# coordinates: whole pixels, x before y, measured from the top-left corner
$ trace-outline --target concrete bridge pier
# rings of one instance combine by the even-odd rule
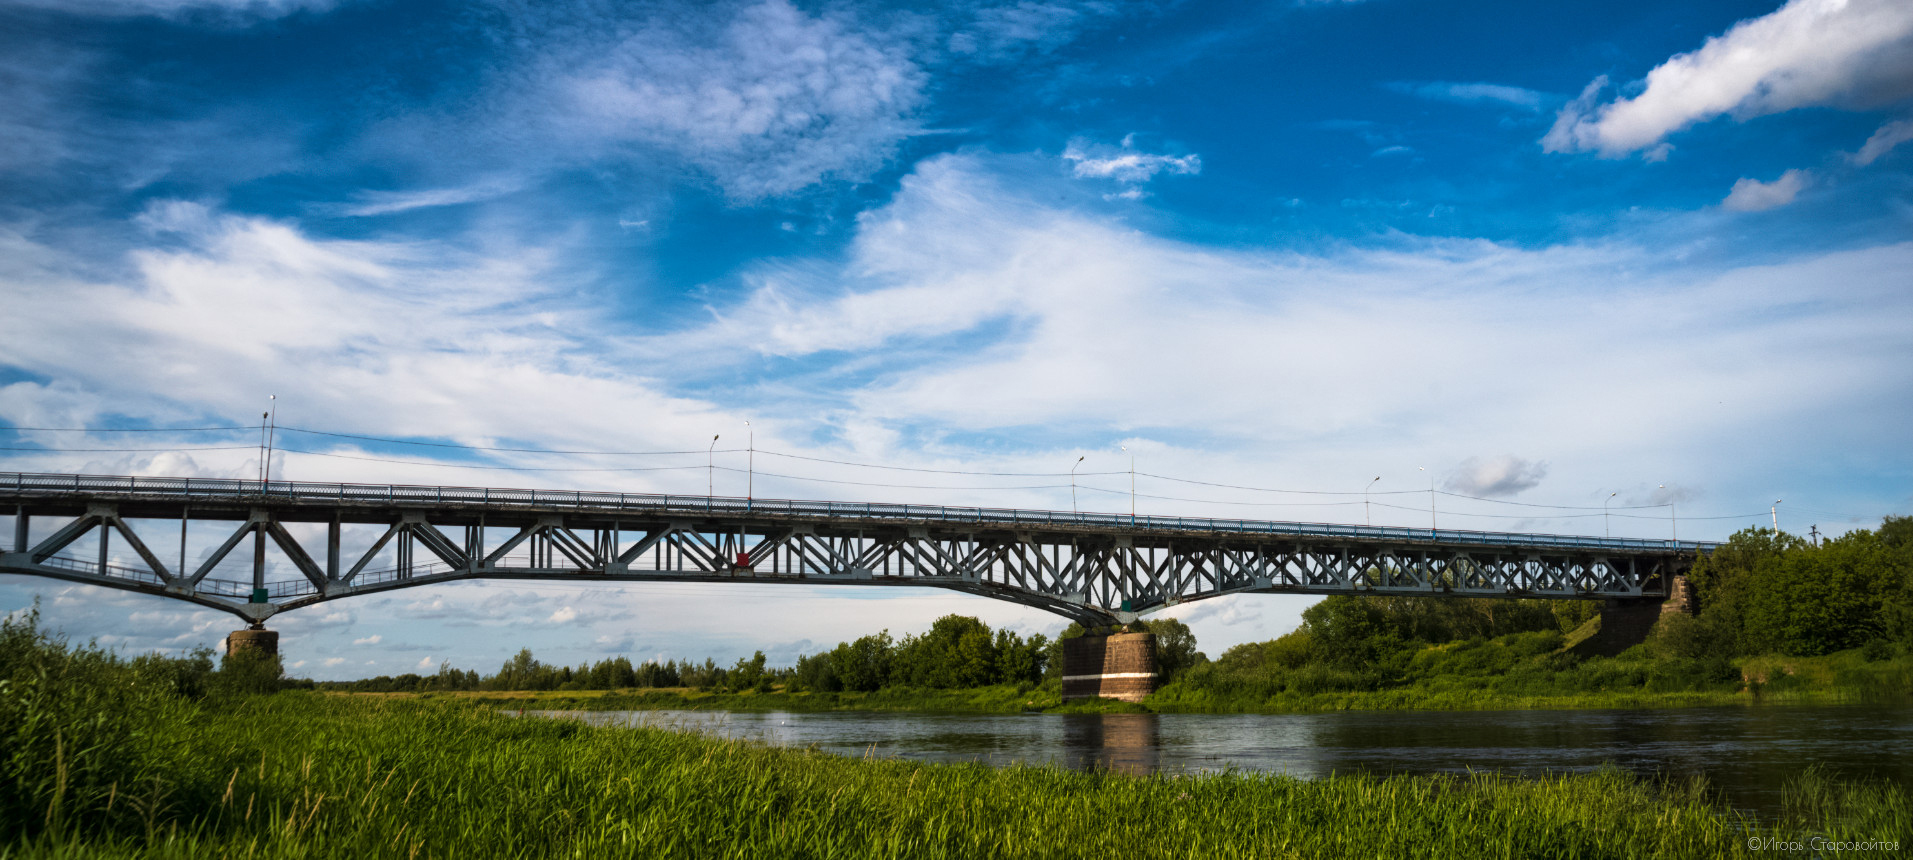
[[[1063,640],[1063,662],[1062,697],[1064,701],[1089,698],[1106,698],[1138,703],[1155,691],[1159,683],[1154,650],[1154,633],[1124,633],[1107,636],[1086,636]]]
[[[278,656],[278,631],[266,629],[263,624],[255,623],[248,628],[230,633],[224,642],[227,655],[232,656],[242,653],[259,653],[269,656]]]

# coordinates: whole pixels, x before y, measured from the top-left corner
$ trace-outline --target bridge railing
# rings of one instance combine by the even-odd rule
[[[0,473],[0,493],[75,495],[120,493],[188,500],[328,502],[503,505],[547,507],[610,513],[777,515],[863,519],[929,521],[1014,526],[1068,526],[1154,532],[1215,532],[1306,537],[1343,537],[1361,540],[1566,549],[1603,549],[1638,552],[1707,551],[1717,545],[1705,542],[1538,534],[1187,517],[1175,517],[886,503],[867,503],[475,487],[361,484],[193,478],[16,473]]]

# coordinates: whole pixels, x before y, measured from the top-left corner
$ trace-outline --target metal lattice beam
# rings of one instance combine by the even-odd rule
[[[1561,536],[991,509],[462,488],[225,481],[0,473],[0,504],[17,512],[13,545],[0,554],[0,572],[50,577],[166,596],[222,609],[252,620],[342,597],[468,579],[793,583],[940,587],[1041,608],[1089,624],[1119,622],[1178,603],[1240,593],[1420,595],[1568,599],[1665,597],[1668,580],[1712,544]],[[191,572],[168,569],[127,521],[152,519],[220,523],[235,530]],[[254,565],[245,581],[212,576],[248,535],[255,539]],[[365,550],[348,558],[340,545],[344,523],[384,527]],[[314,555],[285,526],[290,522],[325,525],[324,551]],[[267,580],[264,560],[268,538],[290,562],[292,577]],[[72,558],[63,551],[95,532],[100,539],[97,559]],[[61,523],[47,538],[28,546],[29,522],[44,517]],[[113,534],[132,551],[123,563],[108,557]],[[507,529],[511,536],[487,551],[486,529]]]

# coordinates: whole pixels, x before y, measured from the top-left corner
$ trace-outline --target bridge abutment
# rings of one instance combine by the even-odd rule
[[[1063,640],[1063,701],[1098,697],[1138,703],[1156,690],[1158,679],[1154,650],[1154,633],[1126,633],[1107,636],[1086,636]]]
[[[1604,601],[1599,618],[1599,627],[1595,634],[1575,645],[1572,650],[1582,656],[1614,657],[1632,646],[1645,642],[1662,616],[1676,613],[1693,614],[1698,610],[1691,586],[1683,574],[1669,577],[1667,598],[1608,599]]]

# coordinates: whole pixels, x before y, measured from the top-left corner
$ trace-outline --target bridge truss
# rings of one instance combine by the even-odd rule
[[[1000,509],[479,488],[0,473],[0,516],[14,514],[14,540],[0,555],[0,572],[47,577],[169,597],[224,610],[257,624],[280,612],[354,595],[471,579],[542,581],[773,583],[933,586],[1034,606],[1091,625],[1121,622],[1179,603],[1238,593],[1353,594],[1573,599],[1666,597],[1668,582],[1711,543]],[[154,521],[179,521],[180,553],[170,564],[154,551]],[[185,534],[192,525],[216,528],[224,543],[188,563]],[[347,550],[340,539],[344,525],[379,526],[371,546]],[[232,563],[250,542],[250,578],[231,579]],[[275,548],[297,575],[280,575],[267,564],[269,545]],[[85,538],[98,545],[90,559],[67,552]],[[43,537],[32,540],[36,520],[59,524]],[[313,535],[323,526],[323,540],[299,540],[288,525]]]

